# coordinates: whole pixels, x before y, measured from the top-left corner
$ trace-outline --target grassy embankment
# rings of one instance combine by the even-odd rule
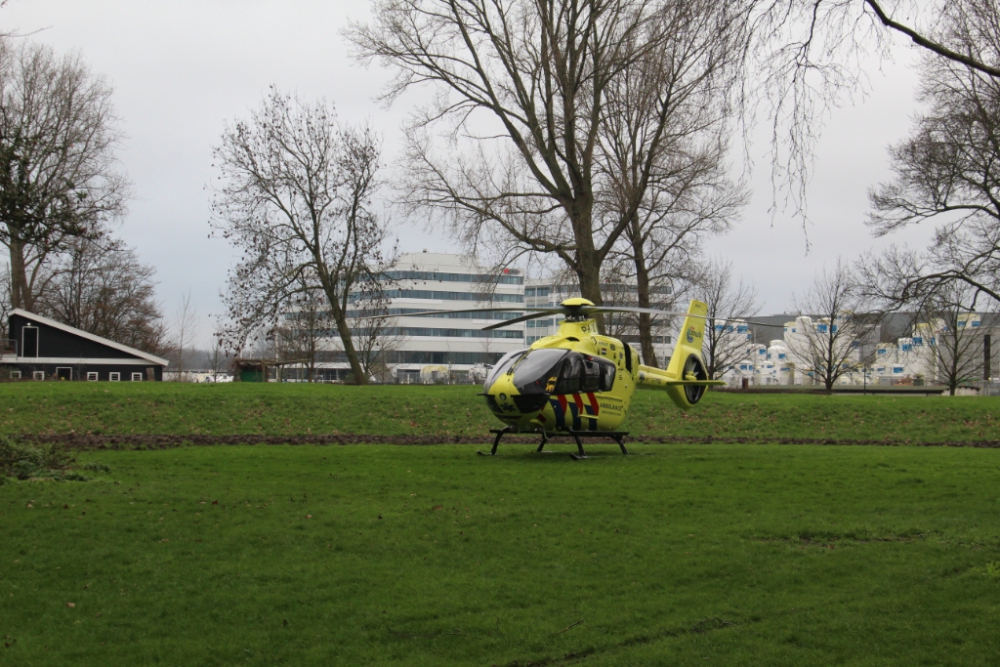
[[[105,434],[252,435],[293,436],[307,434],[439,435],[445,438],[480,436],[499,425],[478,396],[479,387],[354,387],[338,385],[215,385],[74,383],[0,384],[0,434],[90,433]],[[675,408],[661,392],[639,391],[626,426],[634,436],[660,436],[740,438],[768,441],[784,438],[824,438],[846,440],[888,440],[900,442],[932,442],[1000,439],[1000,402],[995,398],[941,397],[788,395],[709,393],[700,405],[685,413]]]

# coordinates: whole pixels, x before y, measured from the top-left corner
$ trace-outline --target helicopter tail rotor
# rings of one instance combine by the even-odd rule
[[[649,386],[664,388],[674,403],[685,410],[700,401],[708,386],[725,385],[724,381],[713,381],[708,379],[708,374],[702,356],[702,348],[708,308],[704,302],[692,300],[687,314],[684,320],[668,367],[663,370],[640,365],[639,384]]]

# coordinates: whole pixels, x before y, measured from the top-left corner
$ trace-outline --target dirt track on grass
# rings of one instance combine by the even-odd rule
[[[138,450],[167,449],[185,446],[264,445],[337,445],[380,444],[408,446],[426,446],[446,444],[464,444],[491,445],[494,436],[418,435],[388,436],[354,434],[275,436],[253,435],[221,435],[77,434],[58,434],[24,435],[22,439],[41,444],[56,444],[76,451],[97,450]],[[933,441],[785,438],[745,437],[640,436],[626,438],[628,444],[768,444],[866,446],[914,446],[1000,448],[1000,440]],[[537,445],[540,437],[529,435],[506,435],[501,444]],[[568,444],[573,442],[569,436],[553,436],[549,441],[555,444]],[[585,442],[593,444],[614,444],[610,439],[588,438]]]

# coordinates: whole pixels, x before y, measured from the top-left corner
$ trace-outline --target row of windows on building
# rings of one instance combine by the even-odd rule
[[[106,380],[113,382],[117,382],[122,381],[122,373],[118,372],[108,372]],[[38,381],[42,381],[46,380],[46,371],[32,371],[32,380]],[[101,380],[99,372],[85,372],[86,380],[96,382]],[[132,372],[130,380],[134,382],[141,381],[145,379],[144,373],[140,372]],[[9,375],[10,379],[22,379],[22,372],[19,370],[12,370]],[[61,377],[67,379],[72,379],[72,371],[64,375],[59,373],[57,368],[57,377]]]
[[[453,364],[457,365],[494,364],[503,356],[504,352],[459,352],[415,351],[391,351],[382,353],[382,362],[388,364],[437,364],[446,365]],[[347,357],[343,351],[337,352],[323,352],[317,353],[316,358],[317,363],[347,363]]]
[[[386,276],[393,280],[433,280],[447,282],[461,282],[495,284],[512,284],[519,285],[524,283],[524,277],[516,274],[511,270],[499,275],[458,273],[430,271],[403,270],[386,271]]]
[[[539,297],[548,296],[551,294],[579,294],[580,290],[579,285],[571,284],[540,287],[525,287],[525,296],[530,297]],[[609,294],[624,293],[629,293],[634,294],[638,292],[638,287],[634,285],[611,283],[602,284],[602,292]],[[672,294],[672,287],[668,286],[659,286],[648,289],[650,294],[668,295]]]
[[[442,328],[403,327],[388,327],[379,329],[351,328],[352,336],[368,336],[373,335],[381,337],[388,336],[433,337],[462,338],[509,339],[519,339],[524,338],[523,331],[501,330],[464,329]],[[314,335],[318,337],[338,337],[339,333],[333,329],[314,329]]]
[[[489,295],[473,292],[458,292],[400,289],[389,289],[382,292],[382,297],[390,299],[404,298],[451,301],[500,302],[509,303],[523,303],[524,296],[520,294],[504,294],[498,293]],[[373,299],[380,295],[373,292],[355,292],[350,295],[351,302]]]
[[[478,312],[442,312],[434,314],[435,318],[460,319],[497,320],[508,320],[523,316],[525,312],[480,311]],[[410,308],[385,308],[377,310],[368,311],[356,310],[348,310],[346,314],[347,318],[371,317],[377,315],[407,315],[426,312],[426,309]],[[288,313],[286,319],[305,319],[305,317],[294,313]]]

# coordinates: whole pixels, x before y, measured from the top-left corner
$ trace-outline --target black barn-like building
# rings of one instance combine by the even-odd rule
[[[9,335],[5,345],[0,346],[0,366],[7,377],[27,379],[55,379],[105,381],[162,381],[164,369],[169,361],[21,309],[15,309],[9,315]]]

